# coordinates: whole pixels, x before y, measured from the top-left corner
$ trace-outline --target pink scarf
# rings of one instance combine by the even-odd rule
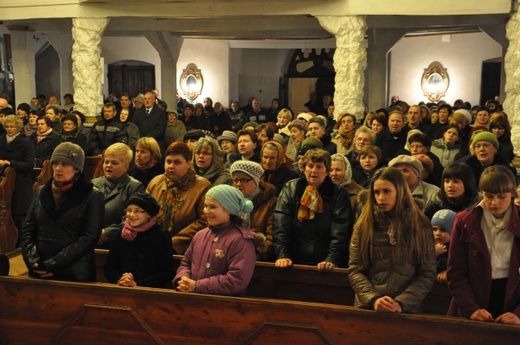
[[[47,135],[51,133],[53,129],[51,128],[49,128],[46,132],[42,133],[38,132],[36,132],[37,138],[37,142],[40,143],[43,139],[47,137]]]
[[[135,228],[130,225],[129,222],[128,217],[125,221],[124,227],[123,227],[121,235],[125,240],[129,241],[133,241],[137,236],[139,232],[143,232],[147,230],[152,227],[156,223],[157,217],[153,217],[147,222],[140,226]]]

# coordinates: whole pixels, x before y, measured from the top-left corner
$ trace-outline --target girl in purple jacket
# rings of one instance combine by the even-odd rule
[[[245,199],[239,190],[228,185],[219,185],[210,189],[206,194],[204,212],[208,222],[208,227],[196,233],[182,260],[173,282],[178,291],[226,295],[240,295],[244,293],[252,277],[256,260],[254,237],[251,231],[241,225],[239,214],[252,212],[253,206],[252,202]]]

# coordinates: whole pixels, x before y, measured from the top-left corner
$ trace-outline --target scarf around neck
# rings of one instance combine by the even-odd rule
[[[154,217],[150,219],[145,223],[140,226],[136,227],[132,227],[129,222],[128,217],[125,221],[124,226],[121,233],[121,237],[128,241],[132,241],[137,237],[138,233],[143,232],[149,229],[154,225],[156,224],[157,218],[158,217]]]
[[[38,132],[38,131],[36,132],[37,138],[37,142],[39,143],[51,133],[53,129],[51,128],[49,128],[46,132],[42,133]]]
[[[178,180],[172,181],[165,176],[166,184],[166,191],[163,196],[163,198],[158,216],[158,223],[163,226],[166,231],[172,232],[175,222],[174,218],[176,213],[184,204],[184,199],[181,192],[188,190],[189,186],[196,179],[196,174],[193,168],[190,168],[187,174]]]
[[[310,220],[315,218],[316,213],[323,213],[323,200],[317,189],[311,185],[307,185],[300,201],[300,204],[297,215],[299,221]]]
[[[150,169],[154,167],[158,162],[157,160],[153,159],[151,159],[151,160],[144,164],[139,164],[135,163],[137,169],[141,171],[145,171]]]

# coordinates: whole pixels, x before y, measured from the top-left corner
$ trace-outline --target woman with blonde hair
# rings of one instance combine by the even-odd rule
[[[128,174],[142,183],[145,188],[154,177],[165,172],[162,163],[162,155],[160,147],[154,137],[141,137],[136,143],[134,154],[134,163],[135,165],[128,170]]]
[[[408,313],[420,312],[423,301],[436,280],[436,260],[433,235],[431,224],[418,207],[401,172],[397,168],[388,167],[377,170],[371,181],[368,199],[356,223],[350,245],[350,258],[348,272],[350,283],[355,293],[355,306],[366,309],[372,309],[377,312]]]
[[[205,178],[211,182],[212,186],[223,184],[232,185],[232,178],[229,169],[225,167],[225,164],[223,158],[223,154],[216,140],[208,137],[205,137],[198,140],[195,144],[193,151],[193,167],[198,175]]]
[[[288,125],[292,120],[293,119],[293,115],[291,111],[286,108],[282,108],[278,113],[277,118],[277,122],[276,124],[278,128],[278,133],[282,134],[286,140],[291,136],[291,133],[289,128]]]
[[[13,219],[18,229],[21,229],[26,215],[31,202],[32,194],[32,173],[35,163],[35,151],[30,139],[25,136],[23,130],[23,121],[14,115],[9,115],[5,117],[3,126],[6,133],[0,136],[0,168],[13,167],[16,173],[15,186],[11,201]]]
[[[100,241],[108,245],[112,242],[120,225],[126,204],[129,198],[136,192],[143,192],[145,189],[141,182],[128,175],[127,171],[131,162],[133,154],[129,146],[123,143],[114,143],[107,148],[104,153],[103,164],[103,176],[93,179],[92,182],[104,195],[105,214],[102,233]]]

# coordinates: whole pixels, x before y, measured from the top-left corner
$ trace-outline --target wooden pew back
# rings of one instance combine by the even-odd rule
[[[88,179],[92,179],[103,176],[103,156],[87,156],[86,159],[85,169],[84,169]]]
[[[13,193],[15,188],[16,178],[16,171],[10,166],[3,169],[3,173],[0,177],[0,253],[8,253],[12,251],[16,248],[16,244],[18,237],[18,230],[15,225],[12,215],[12,205]]]
[[[309,302],[325,303],[352,306],[354,301],[354,293],[348,281],[346,269],[336,269],[330,272],[320,272],[314,266],[296,265],[286,270],[277,269],[272,262],[256,262],[255,269],[252,279],[247,289],[247,297],[269,298]],[[429,314],[446,315],[451,298],[446,284],[436,284],[430,293],[426,298],[423,307],[423,312]],[[108,250],[96,250],[97,282],[106,282],[103,268]],[[175,269],[179,266],[182,256],[174,254]]]
[[[33,195],[38,188],[39,187],[45,185],[50,178],[51,178],[53,173],[52,168],[52,164],[51,166],[50,160],[45,160],[42,164],[42,168],[38,170],[40,171],[32,187]]]
[[[29,278],[0,277],[0,333],[4,343],[71,344],[90,344],[94,343],[135,345],[148,344],[282,344],[408,344],[516,344],[520,338],[520,327],[507,325],[470,321],[465,319],[434,316],[378,313],[344,306],[324,304],[179,293],[173,290],[140,288],[128,288],[98,283],[87,284],[38,280]]]

